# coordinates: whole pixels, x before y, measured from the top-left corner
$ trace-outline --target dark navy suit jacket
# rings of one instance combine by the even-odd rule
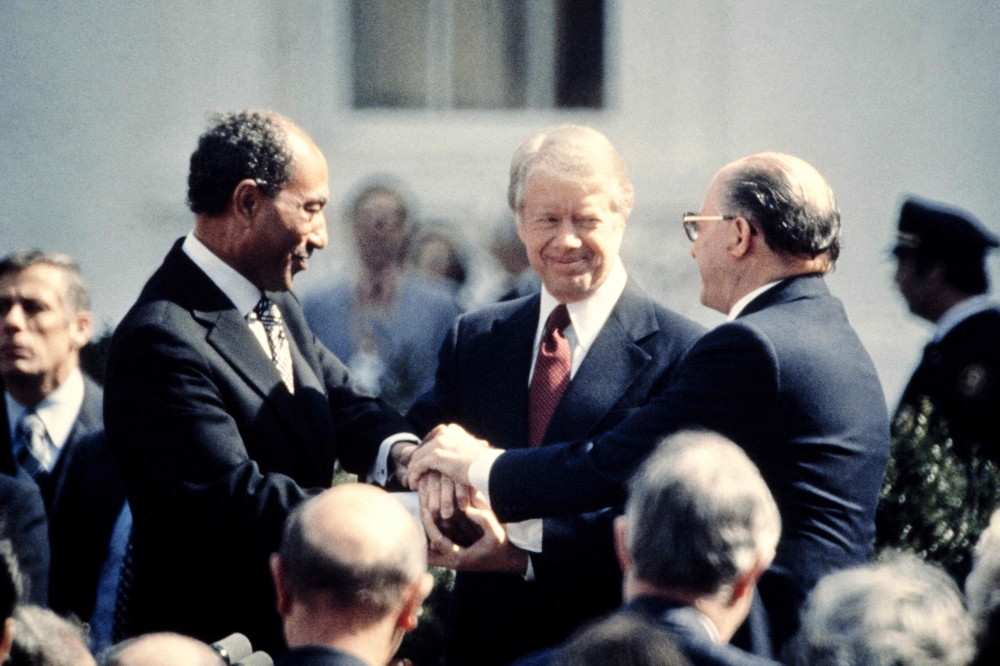
[[[37,485],[26,472],[21,471],[17,476],[0,472],[0,539],[9,539],[24,583],[24,588],[21,603],[47,606],[48,585],[50,562],[50,554],[45,506]]]
[[[108,555],[111,533],[125,499],[124,483],[105,438],[102,415],[103,392],[95,382],[84,376],[84,400],[72,429],[51,472],[39,475],[37,482],[46,507],[51,557],[51,567],[49,575],[49,606],[58,613],[73,613],[83,620],[89,620],[94,607],[101,568]],[[0,398],[0,452],[0,470],[10,473],[14,468],[5,401]]]
[[[727,644],[721,645],[714,642],[695,609],[660,597],[647,596],[634,599],[623,606],[619,612],[639,614],[663,627],[676,642],[693,666],[779,666],[777,661],[754,655]],[[555,661],[559,650],[555,649],[533,655],[517,662],[514,666],[547,666]]]
[[[519,655],[562,640],[585,619],[613,610],[620,602],[620,572],[613,552],[610,510],[572,518],[545,520],[542,553],[531,556],[537,580],[529,583],[513,574],[460,573],[456,583],[448,661],[457,664],[504,664]],[[528,382],[541,298],[539,294],[498,304],[461,317],[442,346],[434,389],[417,400],[407,416],[422,433],[441,423],[455,422],[497,447],[524,447],[527,439]],[[700,326],[657,304],[630,281],[559,403],[543,440],[543,447],[549,443],[595,436],[609,430],[666,387],[684,355],[703,331]],[[548,482],[542,477],[535,482],[544,487]]]
[[[349,471],[364,474],[373,466],[382,439],[409,429],[408,423],[379,400],[353,391],[346,367],[310,333],[296,298],[289,293],[268,293],[282,313],[291,348],[296,390],[290,393],[240,313],[204,272],[187,257],[178,241],[117,329],[111,343],[105,392],[105,422],[108,439],[125,477],[132,514],[132,575],[127,634],[172,630],[211,642],[236,631],[246,634],[257,648],[276,653],[284,647],[268,566],[269,555],[278,549],[283,523],[292,506],[331,484],[335,459]]]
[[[355,656],[333,648],[322,646],[304,646],[290,649],[281,655],[275,662],[276,666],[369,666],[366,662]]]
[[[778,645],[794,629],[799,605],[820,576],[836,568],[863,562],[871,556],[875,510],[888,456],[889,423],[884,396],[872,361],[850,325],[840,301],[829,294],[821,275],[807,275],[785,280],[753,300],[736,319],[709,332],[691,350],[670,386],[619,426],[601,436],[534,450],[514,450],[499,457],[490,474],[491,503],[500,520],[515,521],[533,517],[571,514],[623,501],[626,481],[662,435],[695,425],[719,431],[743,447],[760,469],[777,502],[783,521],[782,537],[773,566],[758,587],[771,618],[773,635]]]

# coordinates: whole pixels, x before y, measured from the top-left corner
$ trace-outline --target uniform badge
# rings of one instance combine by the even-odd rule
[[[958,388],[959,392],[964,396],[968,398],[974,398],[980,395],[986,387],[988,376],[987,370],[983,364],[971,364],[962,370],[959,377]]]

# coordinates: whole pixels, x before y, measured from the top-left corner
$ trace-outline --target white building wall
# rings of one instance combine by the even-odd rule
[[[771,148],[801,155],[824,172],[838,196],[844,219],[844,253],[829,285],[841,297],[879,368],[890,403],[894,403],[930,329],[907,314],[891,283],[893,264],[886,258],[901,195],[911,191],[966,207],[1000,232],[1000,2],[707,0],[609,0],[609,108],[599,112],[355,111],[350,108],[350,39],[347,0],[78,2],[4,1],[0,9],[0,253],[31,244],[77,255],[90,279],[97,316],[113,324],[122,316],[173,240],[192,226],[184,204],[188,157],[210,111],[262,106],[284,112],[310,132],[329,158],[333,201],[340,201],[365,174],[392,172],[410,185],[426,215],[450,217],[480,243],[504,210],[507,165],[512,151],[531,131],[562,122],[588,123],[606,132],[619,147],[635,181],[638,201],[626,239],[625,258],[633,275],[671,306],[710,325],[723,318],[697,304],[698,278],[678,221],[680,212],[698,207],[709,179],[723,163],[749,152]],[[335,206],[331,213],[331,244],[298,281],[303,290],[343,268],[350,251]]]

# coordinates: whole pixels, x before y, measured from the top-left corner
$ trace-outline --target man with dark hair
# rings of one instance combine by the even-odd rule
[[[382,397],[402,412],[408,409],[415,398],[431,387],[436,367],[436,352],[460,311],[450,293],[414,271],[406,272],[405,256],[413,225],[413,212],[405,200],[401,186],[387,181],[375,181],[363,186],[348,205],[346,214],[359,261],[356,274],[350,279],[334,280],[304,297],[303,306],[307,321],[319,340],[346,363],[355,379],[368,390]]]
[[[749,612],[756,584],[773,559],[781,528],[777,506],[755,465],[738,446],[723,437],[707,431],[679,432],[661,443],[632,479],[625,515],[616,520],[616,548],[625,577],[624,588],[625,604],[618,615],[637,614],[649,619],[676,640],[684,654],[696,666],[778,666],[776,661],[754,656],[728,643]],[[545,663],[528,660],[524,665]],[[565,663],[558,656],[552,663]]]
[[[762,153],[742,158],[724,167],[711,181],[700,212],[684,215],[684,224],[701,277],[701,303],[728,315],[729,321],[703,336],[688,353],[667,388],[609,432],[590,439],[533,449],[495,450],[454,425],[441,428],[413,455],[408,476],[412,486],[426,470],[438,470],[489,495],[491,506],[501,520],[515,520],[589,510],[621,501],[625,482],[662,435],[697,425],[717,431],[739,444],[760,469],[780,508],[785,532],[773,564],[758,587],[770,615],[774,639],[778,645],[794,630],[798,607],[818,578],[832,569],[866,561],[871,556],[875,509],[888,456],[888,420],[884,397],[873,363],[848,321],[841,302],[831,296],[823,280],[839,250],[840,217],[830,188],[816,169],[797,157],[776,153]],[[762,195],[748,200],[738,195],[748,182]]]
[[[974,455],[981,455],[1000,465],[1000,311],[987,294],[986,254],[1000,245],[1000,239],[966,212],[911,197],[904,203],[900,212],[898,241],[893,251],[898,260],[895,280],[912,313],[936,325],[936,330],[903,394],[896,418],[913,419],[922,411],[922,401],[929,400],[937,416],[946,422],[958,454],[965,460]]]
[[[105,437],[102,414],[102,389],[79,369],[79,351],[90,339],[92,328],[88,291],[76,263],[67,255],[26,248],[0,259],[0,371],[5,396],[0,408],[0,467],[1,472],[30,476],[38,486],[46,507],[51,556],[48,603],[53,610],[91,620],[94,613],[100,584],[113,591],[116,585],[120,549],[111,544],[114,525],[124,509],[125,488]],[[94,626],[95,635],[110,637],[110,622]]]
[[[176,243],[114,334],[109,355],[105,403],[108,438],[122,468],[135,518],[131,539],[130,585],[120,593],[124,635],[171,630],[208,641],[236,632],[246,634],[257,648],[276,654],[283,648],[267,562],[279,543],[282,526],[290,508],[331,484],[337,459],[346,470],[385,482],[394,445],[415,441],[403,419],[382,402],[354,390],[346,367],[313,337],[291,290],[293,275],[304,269],[311,252],[327,245],[325,210],[329,194],[326,158],[308,136],[290,121],[271,113],[245,112],[216,117],[192,157],[188,199],[196,217],[194,231]]]
[[[393,657],[406,633],[415,629],[422,603],[430,592],[434,581],[427,569],[426,543],[418,524],[401,504],[379,488],[358,484],[345,484],[334,487],[298,506],[289,516],[279,552],[271,557],[271,569],[277,596],[277,609],[282,617],[285,637],[290,650],[278,659],[277,666],[383,666]]]

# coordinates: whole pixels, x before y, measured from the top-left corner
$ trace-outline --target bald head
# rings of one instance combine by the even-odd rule
[[[715,177],[712,184],[720,187],[721,207],[724,215],[741,216],[758,225],[766,243],[772,250],[795,256],[814,258],[828,251],[831,262],[835,262],[840,252],[840,215],[831,189],[821,174],[804,160],[791,155],[773,152],[763,152],[741,158],[725,166]]]
[[[206,644],[193,638],[172,633],[155,633],[137,637],[114,646],[101,655],[100,666],[225,666],[225,662],[219,653]]]
[[[425,575],[427,564],[426,545],[417,523],[402,505],[381,489],[361,484],[343,484],[330,489],[302,504],[289,516],[279,554],[290,591],[298,598],[309,603],[323,603],[341,611],[347,611],[361,620],[378,621],[401,603],[407,589]]]

